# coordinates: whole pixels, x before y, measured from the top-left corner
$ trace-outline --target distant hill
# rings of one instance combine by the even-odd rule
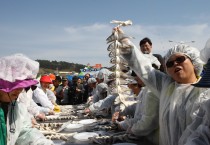
[[[71,71],[80,72],[80,69],[84,68],[86,66],[82,64],[72,63],[67,62],[63,61],[57,61],[41,60],[35,60],[39,62],[40,66],[40,68],[39,73],[42,74],[49,73],[53,73],[57,70],[62,71]]]

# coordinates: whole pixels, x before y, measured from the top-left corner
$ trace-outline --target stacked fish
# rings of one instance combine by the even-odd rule
[[[120,56],[120,49],[123,48],[130,47],[121,42],[125,41],[124,40],[124,39],[129,38],[133,38],[129,36],[118,30],[119,27],[124,26],[132,25],[132,21],[128,20],[129,21],[118,21],[114,20],[110,22],[119,25],[113,29],[112,33],[106,40],[109,45],[107,49],[109,51],[110,63],[114,65],[111,68],[110,66],[110,70],[114,72],[113,74],[109,76],[110,79],[114,79],[115,81],[111,82],[113,83],[109,85],[109,87],[114,88],[116,88],[118,94],[119,94],[123,91],[122,90],[121,86],[127,84],[127,83],[126,79],[130,77],[126,72],[129,71],[128,63]]]

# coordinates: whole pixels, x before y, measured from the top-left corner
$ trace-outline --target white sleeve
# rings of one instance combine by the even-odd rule
[[[99,101],[98,91],[97,86],[93,91],[94,95],[93,93],[93,103],[95,103]]]
[[[44,135],[38,130],[36,128],[32,128],[31,119],[26,107],[24,103],[20,102],[16,102],[15,108],[12,112],[11,107],[9,108],[7,124],[8,129],[7,133],[7,136],[8,140],[7,144],[13,144],[17,145],[30,144],[40,144],[38,143],[45,145],[53,144],[54,143],[50,140],[46,139]],[[8,130],[12,127],[13,128],[14,126],[15,131],[16,132],[12,133]],[[15,118],[12,119],[11,116],[12,113]],[[11,125],[10,123],[11,120]]]
[[[40,110],[38,105],[32,100],[34,99],[31,99],[30,104],[31,105],[27,107],[27,108],[29,112],[30,113],[34,116],[38,116],[36,115],[40,114]]]
[[[47,114],[51,111],[50,110],[49,108],[42,107],[37,105],[33,100],[32,98],[29,108],[28,106],[28,109],[29,113],[30,113],[34,116],[36,116],[41,113]]]
[[[164,87],[162,83],[163,81],[164,83],[166,79],[172,79],[167,75],[166,74],[154,69],[152,66],[150,57],[146,57],[140,50],[135,47],[135,45],[130,42],[132,46],[129,51],[128,51],[125,53],[123,53],[124,50],[122,49],[122,57],[128,62],[128,66],[136,73],[138,77],[140,77],[145,84],[155,95],[159,97],[162,89]]]
[[[116,97],[117,96],[111,95],[108,96],[104,99],[97,101],[99,102],[93,103],[93,104],[89,106],[89,108],[91,111],[92,112],[100,111],[106,108],[110,108],[113,104]]]
[[[50,101],[52,102],[56,102],[56,97],[53,91],[52,91],[48,89],[47,90],[47,95]]]
[[[210,138],[210,131],[209,126],[203,125],[202,124],[196,129],[197,130],[192,133],[194,134],[191,134],[187,140],[188,141],[184,144],[178,144],[181,145],[209,145],[210,143],[209,136]]]
[[[135,135],[140,136],[145,136],[149,134],[153,131],[158,128],[159,124],[159,99],[150,91],[145,94],[147,95],[145,95],[141,105],[143,105],[142,109],[135,110],[137,111],[141,110],[141,113],[137,113],[138,115],[141,114],[140,116],[135,116],[136,120],[130,120],[129,123],[130,123],[132,127],[131,130]],[[139,117],[141,118],[138,118]]]
[[[193,122],[189,125],[187,127],[183,133],[179,140],[179,145],[185,145],[183,144],[189,145],[194,143],[196,145],[195,142],[202,144],[202,140],[204,141],[208,141],[210,144],[209,138],[210,138],[209,134],[210,130],[209,128],[210,124],[209,122],[210,114],[210,99],[208,98],[210,91],[206,90],[208,91],[202,93],[208,93],[206,94],[208,96],[204,97],[205,95],[201,94],[199,98],[204,103],[201,103],[199,110],[199,111],[194,117]]]
[[[37,103],[41,104],[42,107],[44,107],[48,108],[52,110],[54,109],[54,105],[52,103],[48,98],[46,94],[39,88],[38,87],[35,91],[34,89],[33,95],[33,99],[35,103]]]

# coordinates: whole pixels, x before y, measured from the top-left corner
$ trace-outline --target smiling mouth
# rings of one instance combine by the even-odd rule
[[[180,68],[176,68],[174,72],[176,73],[180,71],[182,69]]]

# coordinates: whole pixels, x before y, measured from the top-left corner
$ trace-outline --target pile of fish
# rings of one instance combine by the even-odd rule
[[[52,140],[60,140],[67,141],[68,139],[69,138],[65,136],[67,135],[63,135],[58,133],[54,133],[54,134],[47,135],[46,138]]]
[[[46,121],[55,120],[68,120],[76,118],[77,117],[71,116],[46,116]]]
[[[57,130],[61,129],[59,128],[64,124],[62,123],[40,123],[34,126],[36,127],[36,128],[45,135],[47,139],[56,140],[60,140],[67,141],[68,139],[68,135],[59,133],[57,133]]]
[[[64,124],[62,123],[39,123],[39,124],[35,126],[35,127],[41,131],[56,131]]]

